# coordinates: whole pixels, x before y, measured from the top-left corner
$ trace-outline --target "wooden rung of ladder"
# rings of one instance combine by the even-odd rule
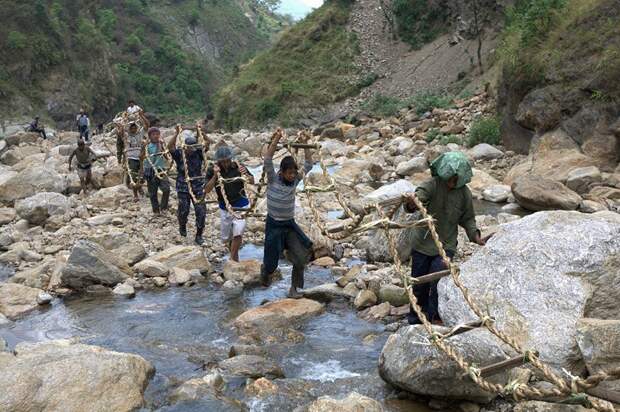
[[[480,377],[486,378],[511,369],[528,364],[529,360],[526,356],[520,355],[484,367],[480,369]],[[461,376],[465,377],[469,375],[466,373]],[[538,356],[538,352],[534,352],[535,355]]]
[[[479,320],[475,321],[474,321],[459,325],[458,325],[449,332],[443,335],[444,339],[477,329],[483,326],[483,322]]]
[[[282,148],[287,148],[289,147],[297,149],[313,149],[318,150],[322,147],[318,144],[314,144],[294,143],[289,144],[283,143],[285,144],[281,144],[277,147]]]
[[[449,269],[444,270],[418,277],[411,278],[412,286],[416,287],[415,286],[433,282],[439,280],[444,277],[449,276],[451,273]]]

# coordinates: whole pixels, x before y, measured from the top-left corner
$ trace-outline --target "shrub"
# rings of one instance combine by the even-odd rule
[[[438,128],[431,128],[433,129],[429,129],[426,133],[425,140],[429,143],[433,142],[436,139],[441,137],[442,135]]]
[[[10,49],[15,50],[23,50],[27,47],[28,43],[28,39],[23,33],[16,31],[10,31],[7,37],[7,44]]]
[[[471,147],[481,143],[486,143],[494,145],[497,145],[501,143],[500,121],[497,117],[483,117],[475,119],[471,126],[468,137],[467,143]]]
[[[448,108],[452,106],[452,98],[446,95],[442,95],[426,92],[414,96],[412,100],[412,104],[415,108],[417,113],[420,115],[433,110],[435,108]]]
[[[419,48],[425,44],[433,40],[439,35],[445,31],[448,26],[445,22],[447,15],[447,8],[443,2],[430,2],[427,0],[393,0],[393,11],[397,27],[397,33],[404,42],[408,43],[414,48]]]
[[[408,107],[408,102],[398,98],[381,95],[374,95],[371,99],[366,101],[362,106],[363,109],[373,116],[382,117],[387,117],[395,115],[402,109]]]

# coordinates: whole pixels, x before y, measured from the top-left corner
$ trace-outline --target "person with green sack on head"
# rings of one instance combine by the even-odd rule
[[[483,246],[487,239],[482,239],[476,224],[472,195],[467,185],[473,176],[471,166],[465,155],[460,152],[448,152],[440,156],[430,164],[432,178],[424,182],[416,188],[415,195],[420,202],[426,207],[430,215],[434,218],[436,230],[448,256],[452,259],[457,249],[458,225],[462,226],[465,230],[469,240]],[[414,229],[412,257],[412,277],[415,278],[447,269],[446,265],[439,253],[427,226]],[[438,293],[437,289],[438,281],[412,287],[414,294],[428,319],[435,323],[440,323],[438,308]],[[418,210],[412,198],[408,198],[405,206],[406,212],[413,213]],[[410,324],[417,324],[422,323],[412,308],[408,318]]]

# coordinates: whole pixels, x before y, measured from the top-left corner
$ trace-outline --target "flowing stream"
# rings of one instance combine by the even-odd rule
[[[119,298],[110,294],[81,296],[54,301],[49,309],[37,312],[0,329],[0,334],[12,349],[19,342],[79,337],[82,342],[117,351],[139,354],[156,366],[156,373],[146,391],[147,406],[144,410],[169,411],[288,411],[324,395],[343,396],[353,391],[381,400],[388,411],[427,412],[426,407],[409,402],[390,399],[394,391],[383,383],[377,372],[377,363],[381,349],[389,335],[381,323],[370,323],[358,318],[354,310],[343,302],[329,304],[325,313],[304,323],[299,330],[304,336],[303,343],[267,346],[267,356],[277,362],[284,371],[286,379],[275,380],[280,389],[276,395],[259,399],[250,397],[243,392],[244,380],[228,382],[223,400],[210,397],[194,401],[170,403],[169,396],[183,381],[204,376],[203,364],[225,359],[237,336],[231,326],[232,320],[248,308],[258,306],[261,302],[285,297],[290,281],[290,267],[283,263],[284,278],[268,289],[258,288],[245,290],[241,296],[229,298],[220,290],[205,283],[194,286],[153,291],[139,291],[134,299]],[[311,266],[306,275],[307,288],[333,280],[329,270]],[[262,258],[262,247],[247,245],[242,250],[241,259]]]

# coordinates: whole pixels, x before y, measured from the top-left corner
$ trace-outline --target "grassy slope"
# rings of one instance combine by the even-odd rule
[[[533,26],[541,29],[528,35],[527,25],[517,19],[508,26],[501,54],[505,69],[505,77],[504,82],[528,89],[546,84],[561,84],[567,92],[575,89],[589,92],[592,99],[603,102],[620,101],[620,13],[617,0],[568,0],[555,11],[549,13],[540,21],[532,20]]]
[[[359,85],[351,83],[350,78],[357,72],[352,63],[357,52],[355,37],[346,30],[350,9],[350,2],[341,0],[332,0],[327,2],[305,19],[284,33],[275,45],[269,50],[259,54],[254,60],[241,69],[236,79],[219,93],[216,109],[216,118],[220,124],[232,129],[263,123],[272,119],[277,119],[285,123],[293,116],[296,110],[320,107],[359,92]]]
[[[135,97],[150,110],[163,114],[204,113],[214,88],[232,71],[232,67],[268,45],[272,34],[279,29],[279,20],[256,12],[257,28],[245,16],[245,12],[252,12],[244,1],[187,0],[166,1],[156,0],[147,3],[140,0],[30,0],[22,1],[0,0],[2,13],[0,29],[0,112],[6,115],[23,115],[30,105],[33,111],[48,109],[50,100],[58,103],[49,112],[58,121],[81,104],[103,117],[121,108],[129,96]],[[187,47],[181,47],[183,31],[191,21],[208,33],[223,50],[217,61],[211,61]]]

